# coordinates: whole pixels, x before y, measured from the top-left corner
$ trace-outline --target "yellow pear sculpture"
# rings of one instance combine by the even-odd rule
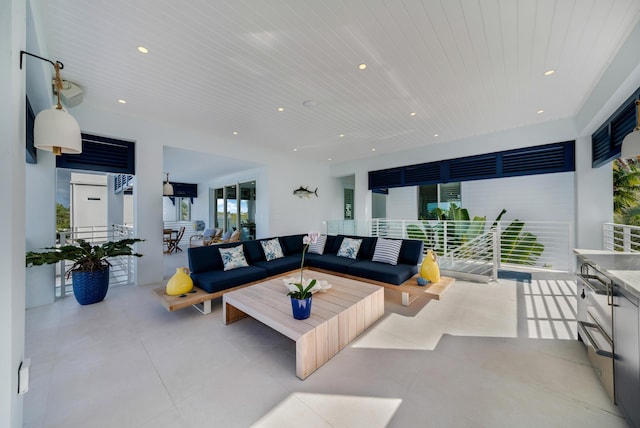
[[[432,283],[436,283],[440,281],[440,274],[438,265],[436,261],[436,254],[432,250],[428,250],[421,265],[420,272],[420,276],[425,279]]]
[[[189,274],[190,272],[188,268],[184,267],[176,268],[176,273],[171,277],[167,284],[166,289],[166,294],[168,295],[175,296],[185,294],[189,292],[193,289],[193,282]]]

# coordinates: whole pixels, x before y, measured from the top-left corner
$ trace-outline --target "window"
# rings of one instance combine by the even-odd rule
[[[457,206],[461,206],[461,197],[460,182],[449,183],[425,185],[419,186],[418,197],[418,219],[434,219],[438,218],[436,209],[440,209],[444,211],[448,210],[451,203],[455,203]]]
[[[191,221],[191,199],[187,197],[177,197],[176,199],[177,217],[176,215],[178,221]]]

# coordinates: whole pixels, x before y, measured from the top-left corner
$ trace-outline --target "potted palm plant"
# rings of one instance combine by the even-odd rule
[[[102,301],[105,297],[108,289],[109,279],[109,268],[111,264],[107,258],[122,256],[129,256],[142,257],[142,254],[134,252],[132,245],[143,240],[135,238],[129,238],[117,241],[109,242],[98,245],[93,245],[82,239],[77,239],[78,245],[66,245],[58,247],[45,247],[42,252],[30,251],[26,253],[26,267],[57,263],[64,260],[73,262],[72,266],[66,271],[66,278],[72,277],[74,295],[79,304],[86,305]]]

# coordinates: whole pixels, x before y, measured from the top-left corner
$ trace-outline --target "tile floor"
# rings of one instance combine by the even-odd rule
[[[563,280],[534,280],[529,283],[504,280],[485,285],[459,281],[438,302],[422,298],[407,307],[400,306],[400,295],[385,289],[385,317],[303,382],[295,376],[294,343],[253,319],[246,319],[227,326],[222,324],[220,300],[214,301],[213,312],[205,317],[191,308],[169,314],[152,296],[151,289],[164,284],[112,287],[105,301],[91,306],[79,306],[72,296],[47,306],[27,310],[26,355],[32,359],[31,384],[24,402],[24,427],[106,428],[243,427],[602,427],[627,427],[625,422],[607,397],[588,363],[582,344],[575,340],[575,283]],[[170,275],[182,262],[175,255],[164,271]]]

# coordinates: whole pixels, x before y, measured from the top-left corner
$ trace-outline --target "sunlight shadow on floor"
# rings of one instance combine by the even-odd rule
[[[576,308],[575,281],[550,279],[517,281],[502,279],[497,282],[483,284],[461,281],[457,281],[440,301],[430,301],[411,317],[390,311],[384,317],[362,335],[352,346],[362,348],[417,350],[434,350],[443,334],[458,336],[576,340]]]
[[[369,428],[386,427],[393,416],[402,403],[402,398],[387,398],[307,393],[296,392],[291,394],[258,421],[251,426],[255,428],[267,428],[271,427],[278,428],[286,426],[306,426],[323,427],[346,426],[365,426]]]

